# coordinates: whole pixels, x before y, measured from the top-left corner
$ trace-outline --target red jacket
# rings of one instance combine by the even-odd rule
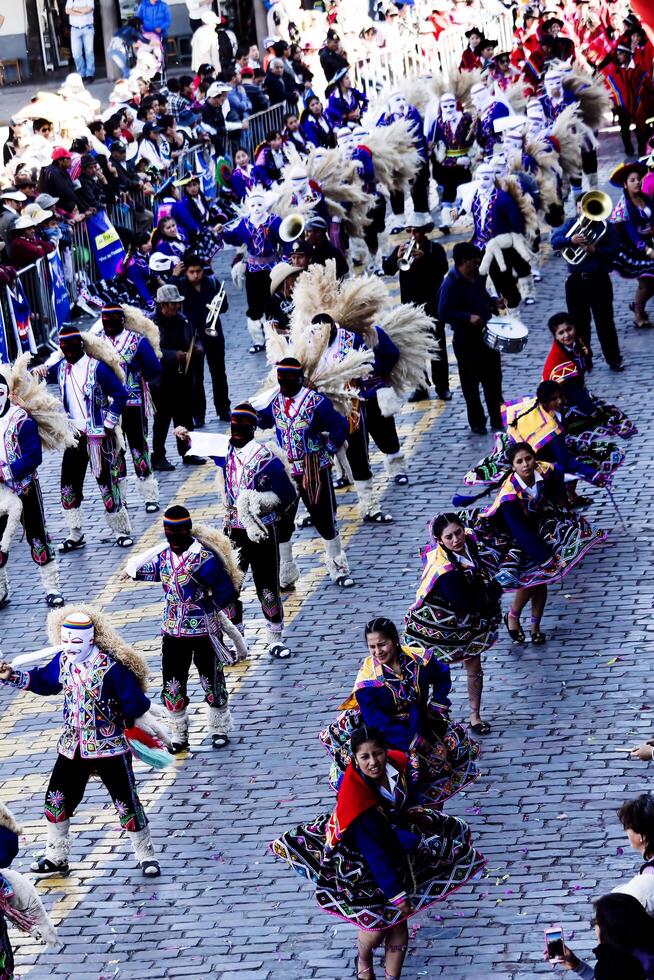
[[[18,235],[11,244],[10,249],[10,257],[11,263],[18,271],[35,262],[40,258],[54,251],[56,246],[53,243],[38,239],[32,240],[22,236]]]
[[[654,93],[650,76],[637,63],[635,68],[622,67],[616,63],[612,62],[601,70],[606,79],[611,96],[616,106],[626,110],[634,123],[639,126],[644,126],[647,118],[652,114],[654,102]]]
[[[471,71],[481,67],[481,61],[478,55],[468,46],[465,49],[462,54],[459,66],[459,71]]]

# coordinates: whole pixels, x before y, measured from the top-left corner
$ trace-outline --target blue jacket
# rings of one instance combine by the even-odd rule
[[[143,692],[135,675],[125,666],[107,653],[96,648],[86,663],[89,682],[81,686],[69,655],[59,651],[47,665],[28,671],[13,671],[6,684],[43,696],[56,695],[64,691],[63,715],[64,729],[58,743],[58,752],[71,760],[79,750],[80,757],[86,759],[103,758],[126,754],[130,751],[123,730],[150,708],[150,701]]]
[[[240,122],[246,119],[251,115],[252,109],[252,105],[244,89],[232,88],[228,95],[229,111],[227,116],[227,120],[233,122]]]
[[[302,113],[301,120],[301,129],[307,140],[315,146],[326,148],[336,148],[337,142],[333,127],[331,123],[326,116],[321,117],[329,124],[326,130],[319,124],[315,117],[310,114],[306,110]]]
[[[153,4],[146,0],[141,1],[134,15],[141,20],[144,32],[155,32],[158,28],[164,37],[167,35],[171,24],[171,14],[167,3],[163,0],[158,0]]]
[[[525,222],[519,207],[512,194],[494,187],[484,215],[479,191],[474,193],[471,208],[474,225],[473,244],[483,250],[491,239],[499,235],[510,233],[523,234],[525,227]]]
[[[263,169],[254,164],[249,175],[244,174],[242,170],[235,168],[232,173],[229,182],[231,190],[239,201],[243,201],[248,190],[255,185],[258,184],[268,189],[271,186],[271,182]]]
[[[244,447],[241,453],[246,455],[247,463],[241,467],[236,466],[234,447],[230,443],[225,460],[216,459],[217,464],[223,468],[227,509],[227,523],[230,528],[242,529],[244,525],[239,521],[236,506],[237,500],[242,490],[249,490],[274,493],[280,500],[279,506],[268,513],[261,515],[260,519],[264,525],[273,524],[294,502],[297,496],[296,490],[281,460],[269,449],[253,440]]]
[[[453,268],[446,275],[440,288],[438,303],[438,319],[452,326],[455,339],[469,338],[481,342],[482,330],[469,324],[470,315],[480,316],[485,323],[493,316],[493,301],[486,288],[484,278],[478,275],[473,283],[464,278],[457,269]]]
[[[427,142],[424,131],[424,121],[422,116],[418,110],[413,106],[408,106],[405,116],[401,117],[393,113],[386,113],[381,116],[377,122],[376,126],[389,126],[399,118],[403,118],[409,122],[411,126],[411,137],[422,161],[427,163],[428,157],[428,149]]]
[[[125,386],[128,392],[127,406],[143,405],[146,397],[146,384],[158,381],[161,374],[161,367],[160,362],[147,338],[133,331],[125,330],[116,338],[111,341],[117,349],[126,378]],[[116,340],[122,344],[119,350],[116,346]]]
[[[397,817],[395,812],[384,814],[391,805],[380,795],[380,807],[368,809],[357,817],[347,832],[353,839],[358,850],[366,861],[372,875],[380,889],[388,900],[397,899],[407,894],[407,864],[406,855],[411,854],[418,846],[419,838],[410,831],[396,825]],[[398,799],[393,807],[393,811],[401,811],[410,802],[407,783],[401,776],[397,786]]]
[[[331,466],[331,456],[336,453],[347,437],[349,430],[348,420],[336,411],[328,398],[307,388],[302,388],[296,399],[293,414],[287,414],[285,408],[286,397],[279,392],[266,408],[258,412],[258,424],[262,429],[275,427],[277,440],[286,453],[294,477],[301,477],[304,472],[304,460],[307,455],[318,454],[320,468]]]
[[[119,421],[128,399],[128,391],[111,369],[102,362],[90,357],[86,383],[84,387],[86,412],[87,416],[86,434],[90,436],[100,436],[104,434],[106,424],[112,429]],[[47,380],[51,382],[58,381],[61,400],[68,414],[72,417],[66,394],[66,380],[70,367],[64,358],[48,370]]]
[[[498,512],[518,546],[531,560],[541,565],[547,562],[552,556],[551,548],[543,541],[538,531],[537,516],[543,505],[548,501],[559,502],[565,495],[562,470],[558,467],[539,484],[539,494],[535,500],[524,495],[525,499],[508,501],[501,504]]]
[[[362,115],[368,107],[368,99],[363,93],[355,89],[349,89],[350,92],[353,97],[353,102],[349,103],[337,89],[331,92],[325,112],[326,116],[334,128],[341,128],[348,124],[347,114],[359,108]]]
[[[21,407],[10,405],[8,409],[9,420],[4,432],[4,450],[0,464],[0,479],[9,489],[18,494],[27,489],[36,475],[36,470],[42,461],[42,447],[36,422]]]
[[[0,825],[0,868],[8,868],[18,853],[19,847],[19,839],[17,834],[6,827]],[[0,875],[0,894],[2,889],[2,878]]]
[[[594,252],[586,254],[582,261],[574,266],[568,266],[569,274],[585,273],[589,274],[598,273],[608,274],[611,269],[612,259],[616,255],[620,245],[620,238],[614,225],[607,221],[607,229],[604,235],[597,241]],[[551,238],[551,246],[553,250],[560,251],[572,244],[567,238],[567,234],[579,218],[576,216],[569,219],[560,227],[552,231]]]
[[[126,265],[123,273],[126,279],[132,284],[147,307],[153,307],[154,303],[154,297],[150,289],[150,284],[151,274],[147,260],[143,256],[135,254],[131,256]]]

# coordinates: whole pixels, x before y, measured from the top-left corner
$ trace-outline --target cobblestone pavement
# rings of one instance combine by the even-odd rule
[[[344,597],[327,580],[318,543],[309,530],[297,533],[302,579],[286,605],[294,657],[288,664],[272,661],[263,653],[261,617],[251,589],[246,591],[251,660],[228,672],[237,729],[229,750],[209,751],[197,683],[192,687],[192,754],[156,774],[136,763],[139,784],[162,861],[163,877],[154,883],[142,880],[100,785],[94,782],[75,819],[71,876],[39,886],[66,946],[57,955],[17,938],[19,977],[130,978],[219,977],[223,980],[349,978],[355,931],[317,909],[309,886],[268,855],[266,845],[281,830],[332,807],[326,757],[315,736],[348,692],[363,652],[362,625],[382,610],[400,620],[414,594],[427,519],[450,500],[469,464],[481,456],[490,440],[469,435],[457,381],[453,401],[407,405],[399,421],[412,483],[406,488],[385,485],[378,454],[374,465],[396,523],[390,528],[360,526],[351,493],[339,494],[339,515],[358,587]],[[625,842],[614,812],[621,801],[648,788],[648,771],[614,749],[652,734],[651,679],[651,490],[654,336],[633,331],[627,306],[634,286],[616,279],[616,308],[628,371],[615,376],[597,359],[589,386],[636,417],[639,427],[614,492],[627,526],[622,528],[606,495],[595,490],[590,519],[612,531],[608,543],[597,549],[552,593],[543,626],[551,636],[545,647],[512,648],[504,635],[487,659],[484,705],[494,733],[484,741],[483,775],[473,787],[450,802],[447,810],[467,818],[489,861],[488,875],[412,921],[412,942],[404,977],[524,979],[553,973],[542,961],[542,928],[560,921],[577,952],[592,948],[591,901],[636,869],[637,861]],[[0,691],[2,794],[27,828],[17,868],[24,869],[44,837],[41,802],[54,757],[60,702]],[[106,541],[99,503],[88,482],[88,548],[61,561],[66,595],[101,602],[112,614],[114,624],[148,653],[157,691],[160,594],[154,586],[118,583],[116,573],[127,556]],[[549,344],[545,318],[563,305],[564,263],[548,259],[535,306],[525,310],[531,338],[524,353],[504,358],[507,397],[535,390]],[[3,654],[12,656],[44,645],[45,607],[24,543],[15,542],[10,567],[15,590],[10,608],[1,613]],[[227,321],[228,363],[233,400],[251,393],[263,379],[263,361],[247,355],[242,296],[236,296]],[[212,466],[185,471],[180,466],[161,480],[163,502],[184,501],[197,518],[218,520]],[[56,499],[57,459],[42,467],[50,528],[59,540],[64,530]],[[155,542],[161,534],[135,502],[133,517],[140,549]],[[455,713],[465,718],[464,671],[455,668]],[[618,152],[610,137],[603,143],[604,176]]]

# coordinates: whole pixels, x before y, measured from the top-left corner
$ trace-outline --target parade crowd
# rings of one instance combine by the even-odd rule
[[[373,18],[354,19],[346,3],[328,3],[327,14],[273,2],[263,51],[236,36],[206,1],[190,2],[193,69],[174,78],[164,64],[170,15],[165,0],[144,0],[109,49],[122,74],[104,107],[87,89],[95,74],[83,41],[85,9],[69,1],[76,68],[56,93],[39,93],[12,121],[0,171],[0,285],[52,252],[77,276],[73,227],[103,213],[120,247],[115,275],[80,278],[71,316],[48,347],[31,337],[12,364],[0,365],[0,609],[9,603],[11,558],[21,524],[48,603],[49,649],[0,661],[2,698],[63,695],[63,724],[45,796],[46,845],[30,867],[35,878],[69,875],[74,818],[92,773],[101,778],[145,877],[171,873],[156,854],[131,759],[162,769],[192,746],[188,681],[194,665],[203,692],[212,749],[228,751],[233,724],[224,667],[248,658],[242,585],[250,571],[265,624],[265,655],[281,663],[298,656],[284,623],[284,600],[300,578],[292,547],[297,528],[310,528],[321,539],[330,588],[347,592],[367,570],[351,566],[339,530],[336,490],[353,489],[361,523],[384,529],[395,520],[381,505],[370,440],[396,488],[411,486],[395,419],[406,402],[464,399],[471,436],[493,435],[493,448],[480,459],[460,458],[465,495],[452,488],[452,508],[429,517],[415,600],[397,624],[375,608],[361,635],[368,652],[331,723],[318,735],[331,759],[325,781],[336,801],[310,822],[279,833],[270,852],[312,883],[319,906],[358,928],[354,976],[375,978],[375,949],[383,947],[385,980],[400,978],[409,943],[408,919],[478,879],[487,863],[467,822],[446,813],[447,800],[482,776],[480,740],[491,734],[490,709],[482,709],[485,658],[504,629],[512,644],[546,644],[548,588],[572,572],[609,536],[585,514],[616,482],[639,423],[588,388],[594,357],[618,375],[629,367],[615,331],[613,277],[634,280],[633,328],[647,331],[654,283],[654,33],[623,0],[496,9],[513,23],[513,44],[505,50],[481,26],[488,13],[473,5],[374,4]],[[83,504],[89,467],[116,547],[132,548],[133,485],[148,515],[162,514],[162,541],[128,560],[120,575],[162,589],[161,687],[155,704],[143,655],[115,631],[106,612],[69,592],[58,558],[94,545],[94,528],[85,526]],[[545,956],[584,978],[654,978],[654,797],[645,794],[622,805],[618,818],[643,863],[633,880],[596,899],[596,960],[584,962],[550,929]],[[0,980],[15,976],[7,923],[56,944],[56,933],[31,882],[12,868],[21,828],[0,804]],[[566,261],[565,308],[549,312],[550,351],[543,365],[530,362],[520,390],[505,390],[501,361],[525,348],[528,332],[521,316],[548,275],[547,244]],[[355,85],[352,64],[400,41],[428,53],[453,29],[465,40],[457,71]],[[220,528],[200,523],[183,503],[170,505],[166,474],[177,467],[215,466],[221,486]],[[247,331],[249,351],[265,375],[264,388],[233,405],[224,349],[235,331]],[[61,454],[59,495],[67,529],[56,550],[49,533],[38,471],[45,451]],[[626,158],[599,188],[600,132],[618,127]],[[449,695],[457,671],[465,675],[470,718],[455,719]],[[277,104],[283,121],[253,144],[251,118]],[[246,322],[232,323],[227,295],[245,290]],[[229,249],[231,283],[216,277],[217,260]],[[634,748],[633,758],[654,759],[650,742]],[[460,384],[451,386],[450,343]]]

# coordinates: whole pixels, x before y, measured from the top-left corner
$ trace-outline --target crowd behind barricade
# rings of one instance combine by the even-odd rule
[[[635,280],[634,326],[651,327],[645,304],[654,294],[654,202],[650,161],[627,159],[609,177],[618,202],[598,190],[598,132],[615,118],[627,156],[651,150],[653,52],[648,32],[624,4],[492,12],[496,21],[458,22],[458,12],[394,3],[352,28],[348,4],[330,3],[326,24],[314,10],[302,29],[321,28],[320,42],[305,39],[281,1],[272,5],[264,53],[238,39],[202,0],[188,4],[194,30],[191,73],[169,78],[165,66],[166,3],[143,3],[111,51],[123,70],[105,109],[88,93],[82,72],[70,75],[57,94],[40,93],[15,116],[3,152],[0,233],[7,262],[0,267],[3,359],[15,362],[0,375],[0,468],[20,506],[33,560],[39,566],[57,655],[44,666],[0,662],[0,683],[42,695],[65,693],[65,726],[46,796],[47,846],[31,867],[35,875],[69,874],[70,824],[92,770],[102,777],[145,877],[162,873],[131,771],[131,754],[162,768],[191,745],[188,676],[194,663],[202,684],[212,748],[225,749],[233,726],[223,665],[247,658],[241,585],[251,570],[265,626],[265,649],[277,661],[289,660],[283,596],[301,576],[292,552],[295,530],[314,528],[333,589],[348,590],[356,583],[339,530],[336,490],[354,493],[362,525],[384,528],[395,520],[380,504],[370,453],[372,439],[397,494],[410,482],[395,419],[405,401],[452,400],[445,329],[449,327],[471,437],[494,432],[493,449],[461,478],[480,493],[452,496],[453,509],[430,519],[420,583],[401,630],[384,615],[370,620],[363,634],[368,653],[336,717],[319,735],[332,757],[329,784],[338,794],[335,809],[278,836],[272,852],[314,883],[320,906],[359,927],[355,974],[371,980],[376,947],[384,944],[386,980],[400,980],[409,939],[407,920],[478,876],[486,864],[465,822],[442,811],[447,800],[478,778],[479,743],[493,732],[482,712],[484,657],[498,641],[502,621],[512,644],[544,646],[548,592],[609,538],[581,513],[612,485],[638,426],[619,408],[587,389],[595,330],[607,370],[625,370],[613,312],[612,272]],[[222,472],[224,533],[195,523],[185,506],[169,506],[162,517],[166,542],[128,561],[122,575],[163,587],[161,699],[169,732],[145,697],[147,666],[92,606],[65,606],[37,473],[42,448],[63,450],[59,491],[68,529],[58,553],[69,556],[85,547],[84,484],[90,468],[116,547],[132,548],[127,451],[146,514],[160,511],[158,478],[176,468],[166,452],[174,447],[184,467],[215,463]],[[547,958],[585,977],[654,977],[651,877],[654,835],[651,796],[625,803],[619,815],[631,844],[646,859],[640,875],[597,901],[597,965],[586,964],[567,947],[560,926],[548,931]],[[270,385],[247,402],[231,405],[222,325],[227,289],[214,277],[215,256],[225,247],[233,248],[232,280],[245,291],[249,354],[268,357]],[[553,341],[545,363],[527,362],[514,399],[503,388],[502,357],[522,352],[529,332],[519,313],[534,305],[544,234],[570,266],[560,310],[546,321]],[[0,493],[0,608],[9,600],[8,549],[18,518]],[[420,58],[436,44],[438,71],[405,78],[390,65],[405,41]],[[457,663],[464,670],[470,714],[467,729],[452,716],[449,695]],[[218,432],[197,434],[208,421],[204,366],[209,369]],[[273,430],[279,454],[254,436],[257,428]],[[450,262],[442,242],[454,230],[461,233]],[[97,319],[88,331],[72,321],[86,311]],[[654,750],[647,742],[629,754],[648,761]],[[385,279],[399,279],[399,301]],[[14,823],[0,810],[0,829]],[[493,22],[506,36],[489,38]]]

